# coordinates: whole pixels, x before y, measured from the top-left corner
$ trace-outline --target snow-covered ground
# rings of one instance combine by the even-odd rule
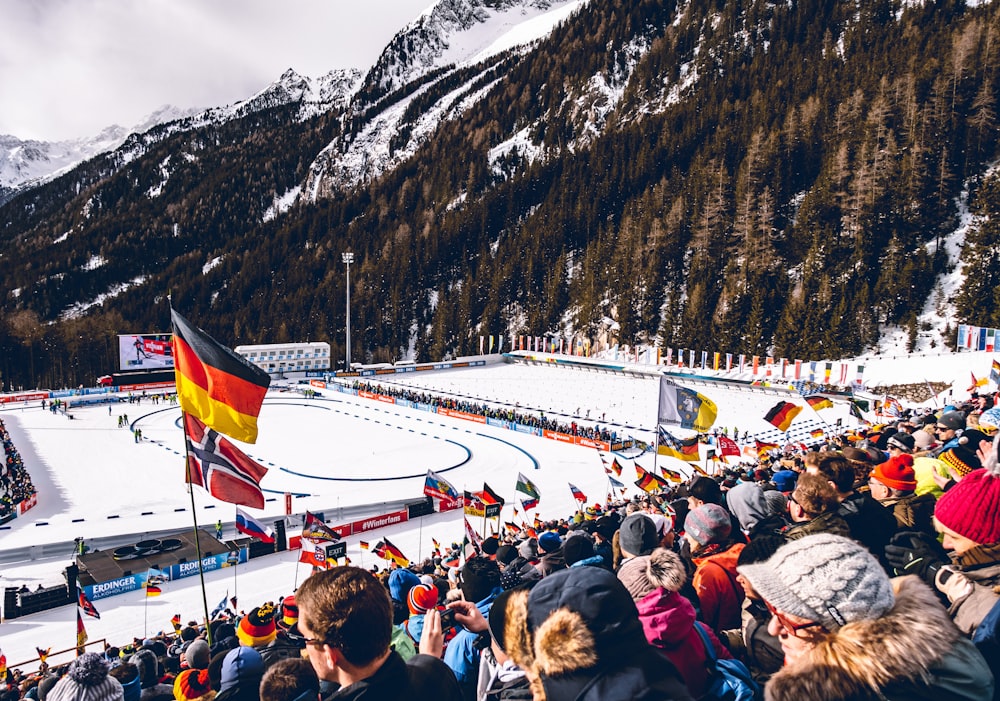
[[[541,490],[541,518],[568,516],[577,508],[568,484],[578,486],[592,502],[603,501],[609,485],[598,451],[329,391],[309,400],[294,392],[271,391],[260,414],[260,440],[245,450],[270,468],[262,484],[269,500],[263,510],[247,510],[266,522],[283,516],[283,492],[305,495],[293,499],[293,512],[322,511],[333,525],[361,517],[339,518],[344,509],[370,504],[370,514],[384,512],[381,502],[420,498],[427,469],[444,475],[457,489],[480,490],[484,481],[508,500],[500,521],[511,520],[518,472],[527,475]],[[0,531],[0,562],[6,551],[42,544],[191,527],[190,500],[183,481],[183,437],[178,424],[179,408],[141,403],[73,409],[73,420],[42,410],[37,403],[0,412],[39,489],[38,506]],[[425,389],[428,393],[466,398],[582,423],[596,423],[647,441],[652,438],[658,393],[658,379],[544,364],[514,364],[379,377],[381,384]],[[201,618],[202,597],[197,576],[164,583],[162,596],[147,600],[138,591],[96,601],[102,619],[84,619],[90,639],[120,643],[167,628],[175,612],[185,620]],[[291,593],[309,569],[296,563],[298,552],[285,552],[205,575],[209,609],[225,596],[237,595],[242,609]],[[867,360],[864,379],[881,382],[953,381],[955,399],[964,398],[970,372],[987,375],[992,353]],[[410,559],[429,557],[432,537],[445,544],[462,539],[463,516],[452,511],[348,538],[348,556],[356,566],[384,565],[358,544],[388,536]],[[35,658],[35,647],[70,648],[75,644],[75,611],[69,606],[0,623],[0,647],[11,665]],[[718,425],[755,433],[771,428],[761,417],[775,401],[774,393],[696,386],[719,406]],[[0,586],[59,584],[71,554],[65,556],[0,565]],[[219,517],[231,525],[234,509],[195,489],[198,524],[210,528]],[[831,425],[844,415],[841,407],[814,412],[807,407],[795,421]],[[117,427],[117,416],[126,412],[145,439],[137,445],[129,431]],[[621,479],[636,494],[631,460],[618,457],[626,467]],[[637,461],[652,470],[655,459],[649,453]],[[671,467],[690,473],[688,465],[671,460]],[[300,523],[295,520],[288,529],[294,536]]]

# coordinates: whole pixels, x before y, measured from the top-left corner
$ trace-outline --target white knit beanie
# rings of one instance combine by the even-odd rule
[[[842,536],[820,533],[793,541],[781,547],[765,562],[740,566],[736,568],[766,601],[780,611],[822,624],[829,631],[834,631],[853,621],[879,618],[893,607],[895,599],[890,579],[877,561],[863,545]]]
[[[123,688],[118,680],[108,676],[108,663],[97,653],[86,653],[76,658],[70,665],[67,674],[57,682],[47,695],[47,701],[123,701],[124,695]]]

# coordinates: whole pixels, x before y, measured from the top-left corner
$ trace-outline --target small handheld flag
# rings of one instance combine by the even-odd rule
[[[787,432],[794,418],[802,411],[802,407],[793,403],[785,401],[779,401],[775,406],[770,409],[763,418],[783,432]]]
[[[578,488],[572,484],[568,484],[569,487],[572,493],[575,500],[579,502],[586,502],[587,498],[585,494]]]
[[[540,499],[540,494],[536,486],[527,478],[523,474],[519,472],[515,489],[532,498],[536,501]]]
[[[441,476],[431,470],[428,470],[423,491],[425,495],[444,500],[454,500],[458,498],[458,493],[454,486]]]
[[[265,543],[275,543],[272,529],[268,528],[238,507],[236,509],[236,520],[235,525],[238,532],[260,540]]]
[[[210,618],[215,618],[225,610],[228,598],[228,589],[226,594],[213,610],[210,615]],[[180,617],[178,614],[173,622],[176,630],[180,631]]]
[[[313,514],[307,511],[301,537],[307,539],[315,541],[335,542],[340,540],[340,535],[328,527],[323,521]]]

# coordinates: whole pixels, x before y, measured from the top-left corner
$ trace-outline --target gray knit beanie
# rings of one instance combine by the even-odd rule
[[[688,513],[684,525],[686,534],[692,537],[699,545],[703,547],[711,543],[722,543],[731,535],[732,526],[729,514],[724,508],[716,504],[707,503],[694,509]]]
[[[852,621],[879,618],[893,607],[895,598],[889,577],[868,550],[858,543],[842,536],[820,533],[793,541],[783,546],[765,562],[740,566],[736,569],[766,601],[779,610],[821,624],[831,632]]]
[[[518,555],[527,560],[534,560],[538,558],[538,542],[536,538],[529,538],[518,545]]]
[[[73,660],[66,675],[56,683],[47,695],[47,701],[123,701],[124,694],[122,686],[117,679],[108,676],[109,664],[97,653],[86,653]]]
[[[199,638],[190,643],[184,653],[188,668],[195,669],[207,669],[209,665],[211,658],[209,646],[205,640]]]

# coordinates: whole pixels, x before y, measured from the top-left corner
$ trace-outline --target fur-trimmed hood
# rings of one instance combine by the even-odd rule
[[[612,573],[597,567],[581,567],[561,571],[543,579],[530,591],[514,591],[505,606],[504,644],[510,657],[527,672],[535,700],[562,701],[585,699],[605,701],[625,701],[631,699],[689,699],[686,688],[672,665],[655,651],[645,639],[636,607],[627,590]]]
[[[931,672],[957,645],[966,642],[930,588],[913,575],[893,580],[896,603],[884,616],[873,620],[862,620],[849,623],[819,643],[798,663],[784,667],[771,678],[765,689],[766,701],[833,701],[837,699],[878,698],[877,693],[909,687],[934,687],[937,682]]]

